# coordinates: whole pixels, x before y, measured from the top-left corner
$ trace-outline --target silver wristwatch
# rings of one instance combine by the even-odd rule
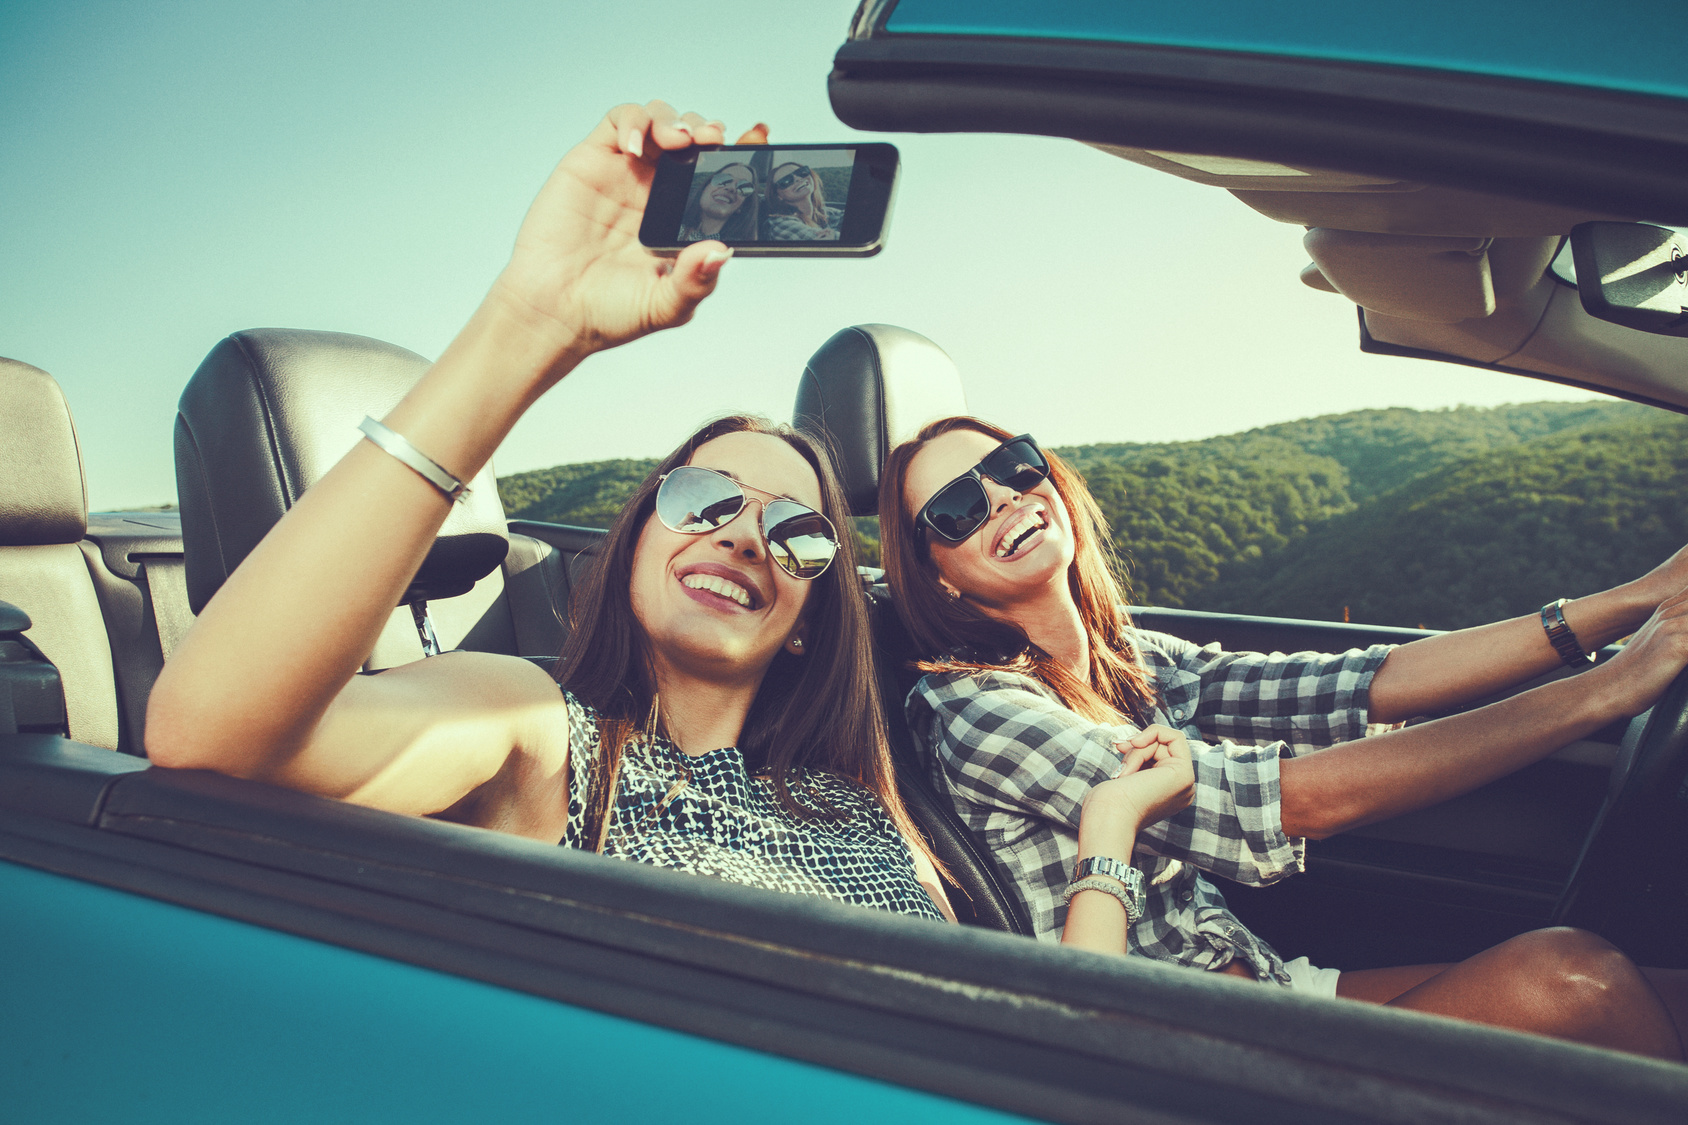
[[[1091,856],[1080,860],[1075,867],[1073,875],[1063,895],[1063,901],[1069,904],[1073,896],[1082,890],[1093,889],[1111,894],[1119,900],[1126,911],[1128,924],[1135,924],[1144,914],[1144,877],[1139,869],[1111,857]]]

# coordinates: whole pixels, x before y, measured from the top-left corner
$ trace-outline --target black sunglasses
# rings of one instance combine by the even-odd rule
[[[741,195],[747,196],[754,194],[755,190],[754,180],[742,181],[728,171],[716,175],[709,182],[709,186],[712,187],[723,184],[737,184],[737,189]]]
[[[796,180],[810,176],[812,170],[808,167],[799,165],[796,170],[774,181],[774,185],[777,189],[784,190],[789,188]]]
[[[717,471],[695,466],[683,466],[661,476],[655,500],[655,513],[666,528],[681,534],[702,534],[725,526],[741,512],[749,497],[740,483]],[[794,578],[812,581],[827,570],[839,549],[836,528],[825,515],[795,501],[778,496],[762,502],[761,529],[773,561]]]
[[[950,543],[963,543],[989,519],[990,502],[980,476],[987,476],[1003,486],[1023,494],[1048,479],[1049,468],[1047,460],[1031,435],[1025,434],[1008,440],[981,460],[975,467],[945,485],[924,505],[915,518],[916,533],[928,529]]]

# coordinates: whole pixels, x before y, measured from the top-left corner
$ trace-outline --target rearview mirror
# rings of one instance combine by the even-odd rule
[[[1688,336],[1688,240],[1677,230],[1650,224],[1600,221],[1582,223],[1571,230],[1570,239],[1578,289],[1583,308],[1593,317],[1651,333],[1673,336]]]

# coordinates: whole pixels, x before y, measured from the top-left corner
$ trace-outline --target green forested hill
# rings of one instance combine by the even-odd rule
[[[1087,458],[1082,470],[1113,530],[1116,549],[1129,568],[1135,599],[1142,604],[1186,606],[1218,578],[1224,566],[1280,549],[1330,517],[1351,508],[1345,469],[1333,459],[1308,452],[1283,438],[1249,434],[1200,442],[1137,447],[1112,459]]]
[[[1349,606],[1353,621],[1455,627],[1529,612],[1555,597],[1584,595],[1634,577],[1688,542],[1688,419],[1664,415],[1653,421],[1619,421],[1536,438],[1443,467],[1323,523],[1277,552],[1240,563],[1198,595],[1202,608],[1334,620]]]
[[[1139,604],[1335,619],[1391,624],[1455,627],[1531,610],[1555,596],[1576,596],[1634,576],[1688,540],[1688,419],[1644,407],[1618,403],[1534,403],[1485,409],[1373,410],[1307,419],[1196,442],[1092,445],[1059,450],[1084,474],[1108,519]],[[612,461],[559,467],[502,478],[499,488],[510,516],[604,527],[654,461]],[[856,527],[865,562],[877,562],[877,526],[859,519]]]
[[[498,482],[500,496],[509,517],[593,527],[608,527],[623,503],[658,462],[653,460],[615,460],[565,465],[500,478]]]

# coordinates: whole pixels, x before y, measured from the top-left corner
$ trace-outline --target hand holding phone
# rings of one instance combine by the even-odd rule
[[[678,254],[687,245],[710,238],[726,243],[739,256],[871,256],[883,248],[897,176],[899,154],[892,144],[875,143],[851,145],[703,145],[664,154],[658,163],[640,232],[641,244],[660,255]]]

